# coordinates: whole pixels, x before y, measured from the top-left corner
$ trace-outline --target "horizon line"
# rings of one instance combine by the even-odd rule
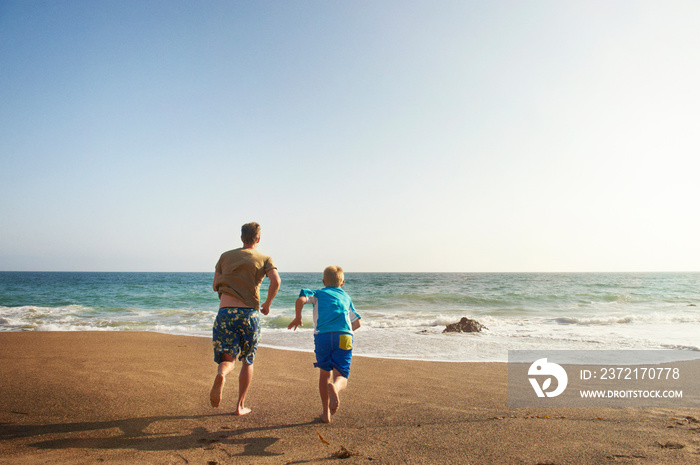
[[[700,270],[626,270],[604,271],[572,271],[567,271],[344,271],[345,273],[366,274],[374,273],[379,274],[383,273],[387,274],[391,273],[396,274],[422,273],[445,274],[532,274],[538,273],[545,274],[565,274],[588,273],[596,273],[600,274],[607,273],[700,273]],[[214,271],[157,271],[152,270],[148,271],[117,271],[113,270],[109,271],[101,270],[0,270],[0,273],[202,273],[213,274]],[[280,273],[322,273],[324,270],[302,271],[277,271]]]

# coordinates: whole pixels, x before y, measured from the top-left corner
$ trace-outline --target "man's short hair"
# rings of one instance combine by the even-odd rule
[[[241,227],[241,239],[244,245],[251,245],[256,243],[260,238],[260,234],[261,226],[256,222],[253,222],[245,224]]]
[[[323,275],[323,279],[326,286],[331,287],[339,287],[343,284],[344,280],[344,273],[342,268],[338,266],[328,266],[324,271]]]

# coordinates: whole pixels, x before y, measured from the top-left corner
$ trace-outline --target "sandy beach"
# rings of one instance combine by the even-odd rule
[[[228,381],[221,408],[211,409],[208,396],[215,370],[209,339],[139,332],[20,332],[0,334],[0,463],[124,463],[197,464],[253,463],[267,464],[336,463],[577,464],[677,464],[700,463],[700,413],[698,409],[626,408],[582,408],[514,409],[507,406],[507,365],[502,363],[440,363],[354,357],[349,386],[331,425],[318,422],[320,410],[313,353],[260,348],[256,359],[255,378],[246,404],[253,412],[243,418],[230,415],[236,400],[238,367]]]

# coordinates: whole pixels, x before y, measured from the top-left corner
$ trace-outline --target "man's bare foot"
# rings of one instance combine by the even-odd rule
[[[234,415],[241,416],[249,414],[251,411],[251,409],[246,407],[241,406],[240,405],[234,413]]]
[[[223,389],[225,382],[225,377],[219,373],[216,377],[210,393],[210,402],[212,407],[216,408],[220,405],[222,398]]]
[[[329,406],[330,415],[334,415],[337,411],[339,406],[339,396],[335,386],[333,383],[328,383]]]
[[[324,423],[331,423],[331,415],[329,411],[325,411],[327,412],[323,412],[320,416],[320,420]]]

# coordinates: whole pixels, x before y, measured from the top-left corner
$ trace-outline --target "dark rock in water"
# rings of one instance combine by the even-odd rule
[[[687,306],[695,307],[697,305],[692,303]]]
[[[443,332],[479,332],[483,329],[489,329],[477,321],[463,317],[459,322],[447,325]]]

